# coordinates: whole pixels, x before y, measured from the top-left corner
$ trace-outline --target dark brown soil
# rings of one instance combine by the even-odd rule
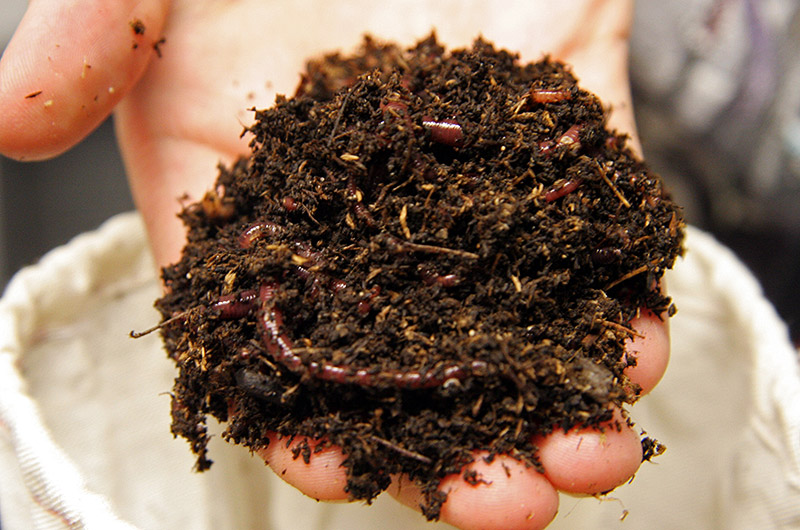
[[[226,423],[225,438],[255,450],[267,444],[266,431],[321,438],[344,449],[350,496],[370,500],[388,486],[391,473],[408,473],[427,493],[425,514],[434,519],[445,496],[436,486],[444,475],[460,472],[475,450],[508,454],[538,467],[532,436],[555,428],[597,424],[611,419],[610,406],[635,402],[638,390],[623,374],[630,321],[641,307],[672,314],[671,302],[656,287],[681,250],[681,211],[665,196],[660,179],[628,150],[625,137],[606,130],[604,108],[595,96],[579,88],[566,66],[549,60],[521,66],[514,55],[479,40],[471,49],[448,53],[431,37],[407,51],[367,39],[355,57],[330,56],[310,62],[294,98],[279,97],[274,108],[256,112],[251,156],[221,169],[216,189],[182,212],[190,233],[181,261],[162,272],[168,293],[156,303],[165,319],[161,329],[169,355],[180,369],[173,391],[173,433],[189,439],[201,470],[208,468],[206,419],[209,414]],[[655,452],[653,439],[643,440],[648,457]],[[307,445],[297,457],[314,458]]]

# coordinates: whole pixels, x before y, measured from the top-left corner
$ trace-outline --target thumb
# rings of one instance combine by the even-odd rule
[[[24,17],[0,60],[0,153],[21,160],[43,159],[60,154],[80,141],[108,116],[118,102],[139,79],[153,56],[165,21],[168,1],[162,0],[32,0]]]

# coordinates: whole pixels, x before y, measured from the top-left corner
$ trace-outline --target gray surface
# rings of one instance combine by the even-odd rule
[[[109,120],[74,149],[63,155],[49,161],[23,163],[0,157],[0,264],[0,282],[4,285],[13,273],[21,267],[33,263],[45,252],[68,241],[77,234],[95,228],[106,219],[116,213],[133,209],[122,162],[117,149],[113,133],[113,124]]]
[[[637,120],[647,160],[662,174],[686,209],[687,219],[710,232],[735,251],[760,279],[765,291],[792,330],[795,341],[800,344],[800,160],[800,4],[795,0],[693,0],[689,2],[664,2],[660,0],[638,0],[632,40],[631,69]]]

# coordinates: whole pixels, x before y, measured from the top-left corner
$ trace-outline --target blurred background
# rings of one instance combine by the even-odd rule
[[[635,18],[630,62],[636,117],[646,159],[663,177],[684,209],[689,223],[709,231],[735,251],[761,281],[767,295],[789,325],[796,346],[800,343],[800,3],[796,0],[700,0],[678,1],[638,0]]]
[[[759,278],[766,292],[790,327],[796,344],[800,341],[800,104],[800,3],[795,0],[690,0],[684,1],[638,0],[632,37],[631,72],[637,121],[647,160],[664,178],[692,224],[711,232],[735,251]],[[0,157],[0,287],[20,268],[36,261],[43,253],[96,226],[116,213],[133,209],[110,119],[80,145],[55,160],[36,163],[21,163]],[[27,7],[27,0],[3,0],[0,15],[0,45],[4,48]]]

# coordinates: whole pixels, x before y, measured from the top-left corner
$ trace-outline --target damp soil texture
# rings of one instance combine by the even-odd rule
[[[607,130],[603,103],[578,86],[568,67],[549,59],[522,65],[515,55],[478,39],[472,48],[447,52],[432,36],[408,50],[367,39],[353,56],[334,54],[309,62],[294,97],[278,97],[273,107],[255,112],[250,156],[220,169],[216,189],[182,211],[189,238],[180,261],[162,271],[168,293],[156,303],[164,318],[161,329],[168,353],[179,369],[172,396],[173,433],[189,440],[201,471],[208,467],[206,419],[211,415],[226,424],[224,438],[255,450],[268,444],[267,431],[280,433],[280,443],[305,435],[343,448],[350,497],[370,500],[388,486],[391,474],[406,473],[423,487],[426,516],[434,519],[445,496],[436,486],[443,476],[460,472],[476,450],[507,454],[540,468],[532,436],[558,429],[609,421],[611,406],[635,402],[638,390],[624,375],[631,319],[644,307],[668,316],[672,302],[658,291],[659,279],[681,251],[683,220],[658,179],[626,146],[626,136]],[[313,458],[314,445],[299,447],[297,458]],[[643,442],[648,457],[658,445],[647,437]]]

